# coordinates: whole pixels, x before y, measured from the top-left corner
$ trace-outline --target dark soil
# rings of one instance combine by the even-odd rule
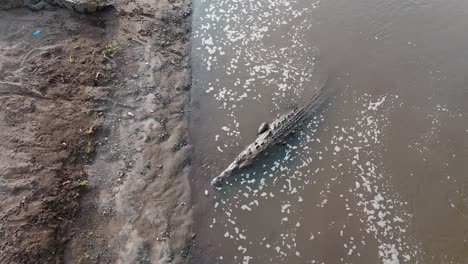
[[[192,212],[188,175],[190,171],[191,147],[187,140],[191,80],[190,43],[191,6],[188,0],[147,1],[143,0],[116,0],[115,8],[91,15],[78,14],[59,8],[54,11],[33,12],[27,9],[0,10],[0,240],[0,263],[185,263],[190,259],[190,249],[196,243],[191,231]],[[40,34],[31,34],[39,28]]]
[[[101,113],[105,109],[99,109],[98,98],[102,91],[99,87],[106,84],[113,78],[112,71],[115,64],[110,56],[105,56],[108,41],[106,31],[90,22],[100,20],[95,16],[79,16],[67,11],[33,13],[26,9],[0,11],[0,31],[6,33],[0,37],[0,141],[0,165],[0,263],[62,263],[63,246],[69,239],[68,230],[79,209],[80,196],[87,190],[87,176],[82,167],[92,160],[95,144],[95,135],[99,130]],[[33,38],[27,28],[40,28],[44,32]],[[67,28],[82,28],[81,32],[68,33]]]

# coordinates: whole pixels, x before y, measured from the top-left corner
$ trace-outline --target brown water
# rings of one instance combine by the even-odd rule
[[[297,1],[195,0],[193,52],[194,71],[192,137],[195,147],[193,196],[197,202],[197,247],[193,249],[194,263],[468,263],[468,89],[466,85],[468,62],[468,2],[459,0],[449,1],[376,1],[366,0],[344,1],[332,0],[316,2]],[[208,182],[226,167],[243,147],[254,139],[258,125],[298,104],[325,76],[329,78],[327,85],[338,90],[334,97],[291,139],[266,159],[239,175],[221,190],[212,189]]]

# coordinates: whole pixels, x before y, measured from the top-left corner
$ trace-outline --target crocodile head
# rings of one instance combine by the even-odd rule
[[[230,166],[229,167],[211,181],[211,185],[214,187],[219,187],[224,181],[227,178],[233,174],[234,174],[238,167],[234,167]]]
[[[246,147],[238,156],[221,174],[216,177],[211,181],[211,185],[215,187],[219,187],[224,181],[224,180],[228,178],[239,171],[251,165],[258,157],[272,142],[271,138],[272,134],[272,131],[267,123],[264,123],[265,130],[264,128],[259,132],[262,132],[257,138],[255,142]]]
[[[239,171],[245,168],[252,163],[253,158],[251,154],[253,153],[248,150],[246,150],[237,157],[221,174],[216,177],[211,181],[211,185],[217,187],[215,186],[220,186],[224,181],[224,180],[228,178]]]
[[[223,183],[225,179],[229,178],[230,176],[234,174],[241,168],[241,164],[236,159],[233,163],[229,164],[231,165],[226,169],[219,175],[212,180],[211,183],[212,186],[218,187]]]

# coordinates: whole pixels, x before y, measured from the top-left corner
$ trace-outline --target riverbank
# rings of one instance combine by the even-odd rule
[[[188,1],[163,1],[156,3],[148,1],[118,1],[114,8],[90,15],[76,14],[66,10],[32,12],[26,9],[2,10],[0,47],[1,55],[1,135],[2,140],[1,169],[2,202],[1,211],[2,243],[0,247],[2,262],[16,263],[57,263],[61,262],[82,263],[112,262],[117,263],[180,263],[186,261],[195,235],[190,231],[191,213],[188,177],[191,147],[187,143],[187,121],[189,110],[191,79],[189,48],[190,39],[191,7]]]

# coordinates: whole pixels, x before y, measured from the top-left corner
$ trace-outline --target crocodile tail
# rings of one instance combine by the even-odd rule
[[[306,114],[312,114],[323,104],[330,98],[334,91],[334,90],[327,86],[328,81],[328,77],[316,90],[304,103],[303,107]]]
[[[315,90],[313,94],[291,113],[281,125],[277,129],[274,135],[275,140],[284,137],[288,135],[298,127],[305,119],[309,118],[312,113],[328,98],[330,94],[328,90],[325,89],[326,81],[319,87],[319,89]]]

